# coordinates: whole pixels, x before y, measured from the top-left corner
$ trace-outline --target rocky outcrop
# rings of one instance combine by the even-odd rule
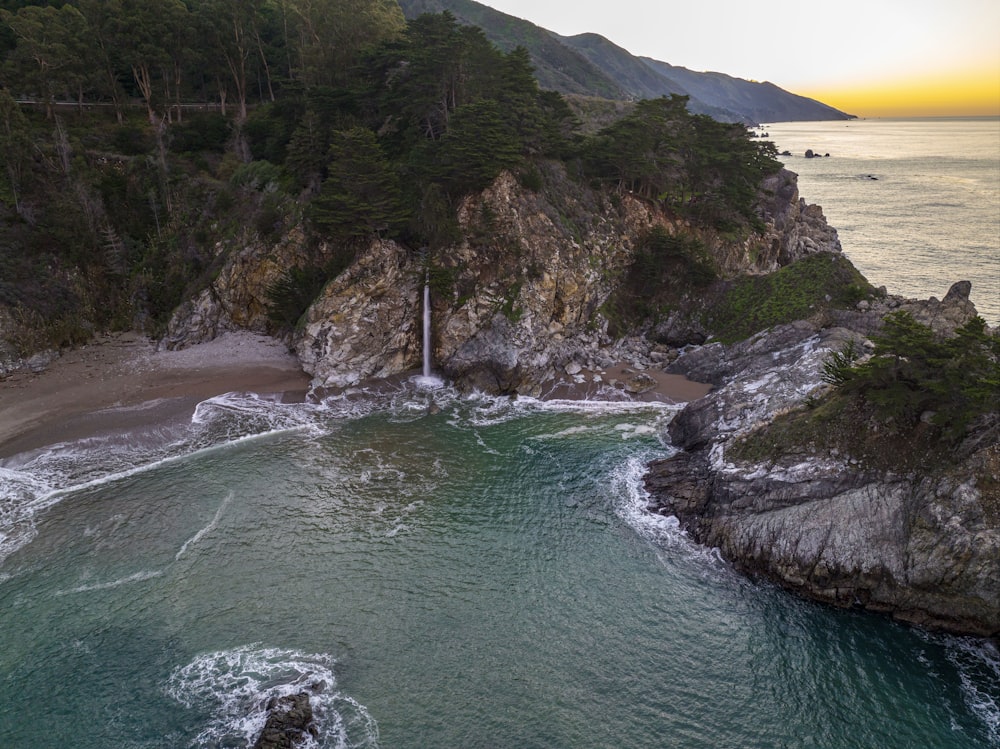
[[[779,180],[783,188],[768,191],[763,211],[772,230],[739,242],[726,241],[668,217],[651,204],[626,193],[597,192],[570,179],[560,165],[544,165],[544,191],[527,190],[511,173],[504,173],[487,189],[464,200],[457,212],[462,240],[425,258],[389,242],[378,241],[343,274],[332,282],[309,311],[304,329],[295,339],[295,348],[316,386],[343,387],[367,378],[391,375],[420,366],[422,281],[429,264],[436,280],[432,304],[434,368],[461,386],[495,393],[539,394],[549,380],[575,361],[582,366],[599,356],[598,348],[610,346],[600,309],[632,263],[638,241],[655,223],[669,231],[698,233],[724,273],[763,272],[815,250],[839,250],[836,234],[815,211],[799,201],[794,174],[784,173]]]
[[[322,294],[307,311],[305,325],[295,338],[294,347],[305,371],[313,376],[314,385],[325,387],[347,387],[372,377],[387,377],[418,366],[421,358],[421,310],[423,279],[419,259],[411,256],[403,247],[392,241],[376,241],[343,273],[327,285]]]
[[[263,333],[270,332],[268,316],[268,290],[288,269],[316,263],[316,258],[309,250],[301,229],[296,227],[276,242],[266,242],[248,231],[229,244],[221,243],[214,248],[216,256],[226,258],[219,273],[212,283],[194,298],[180,305],[172,316],[166,333],[160,342],[160,348],[174,350],[205,342],[231,331],[246,330]]]
[[[524,190],[510,174],[501,175],[490,188],[464,202],[458,214],[465,239],[442,259],[442,265],[454,274],[451,304],[444,304],[436,316],[434,354],[443,372],[456,381],[495,392],[537,393],[543,383],[581,351],[593,350],[605,328],[598,311],[633,259],[637,239],[661,218],[649,205],[627,194],[612,202],[609,196],[572,184],[561,170],[553,168],[546,177],[555,188],[542,193]]]
[[[671,233],[696,234],[723,275],[767,272],[813,251],[839,251],[839,243],[818,209],[799,200],[795,175],[785,171],[763,185],[760,212],[769,230],[740,240],[727,239],[672,217],[629,193],[594,190],[570,178],[561,164],[541,164],[544,188],[537,191],[523,187],[514,175],[503,172],[488,189],[464,199],[458,210],[459,241],[426,255],[385,240],[374,241],[344,272],[330,282],[306,314],[290,342],[316,387],[347,387],[369,378],[395,375],[420,366],[422,347],[422,286],[429,269],[434,280],[432,336],[434,369],[461,386],[499,393],[539,394],[555,375],[574,363],[591,370],[612,342],[600,310],[632,264],[639,239],[656,223]],[[235,329],[269,332],[267,289],[289,268],[315,264],[326,249],[309,248],[298,228],[278,242],[264,242],[249,234],[233,245],[216,247],[222,269],[207,289],[178,309],[160,346],[180,349]]]
[[[252,749],[293,749],[305,746],[311,741],[317,739],[319,732],[314,722],[309,692],[303,692],[274,699],[267,706],[268,716],[264,727]]]
[[[814,321],[784,326],[733,346],[709,345],[680,357],[670,369],[719,386],[709,396],[688,405],[669,426],[670,441],[681,451],[674,457],[651,464],[646,481],[654,511],[677,516],[696,541],[718,548],[737,568],[772,579],[809,597],[840,606],[859,606],[912,623],[954,632],[1000,636],[1000,447],[996,428],[981,431],[949,469],[875,470],[835,450],[825,451],[808,442],[763,460],[741,459],[733,448],[737,441],[822,391],[821,366],[826,356],[859,332],[844,327],[822,328]],[[957,321],[967,312],[968,287],[961,285],[942,302],[911,303],[936,319]]]
[[[816,205],[809,205],[799,194],[796,173],[783,169],[778,173],[765,179],[761,186],[761,216],[769,228],[759,243],[758,257],[766,260],[761,270],[772,271],[810,254],[818,252],[840,252],[842,248],[836,230],[827,223],[821,207]]]

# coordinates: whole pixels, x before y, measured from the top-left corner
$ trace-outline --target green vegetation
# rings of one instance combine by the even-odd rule
[[[655,199],[700,222],[726,230],[757,220],[753,212],[758,187],[762,178],[780,169],[773,144],[748,140],[744,126],[718,122],[704,115],[692,115],[687,111],[688,96],[674,96],[637,102],[634,110],[598,133],[582,150],[586,173],[599,181],[613,184],[649,199]]]
[[[685,296],[693,291],[703,292],[718,277],[710,256],[704,244],[695,236],[688,234],[671,234],[662,225],[655,225],[639,241],[635,261],[628,271],[620,286],[601,310],[610,321],[612,335],[622,333],[645,320],[652,319],[677,307]]]
[[[688,114],[684,97],[641,102],[630,114],[593,135],[581,135],[575,114],[560,95],[539,89],[524,48],[496,49],[477,27],[460,25],[451,14],[423,15],[407,23],[393,0],[73,0],[61,3],[0,0],[0,266],[0,303],[16,311],[15,318],[38,328],[41,320],[81,320],[80,331],[138,326],[156,335],[178,303],[211,283],[229,249],[256,237],[271,242],[304,217],[314,257],[272,289],[273,324],[291,326],[331,271],[321,257],[350,258],[376,234],[428,253],[431,266],[451,267],[448,251],[460,236],[455,211],[463,197],[486,186],[503,170],[513,171],[528,190],[546,191],[546,160],[561,160],[569,172],[618,191],[629,189],[694,223],[728,228],[753,224],[752,197],[763,172],[777,167],[772,146],[751,140],[743,129]],[[651,279],[699,288],[710,272],[699,247],[651,242],[634,275],[652,299]]]
[[[853,308],[859,301],[875,294],[875,290],[844,256],[838,254],[818,253],[806,257],[773,273],[762,276],[747,276],[728,283],[704,314],[703,324],[722,342],[729,343],[741,340],[770,327],[809,317],[826,308]]]
[[[887,315],[881,333],[873,339],[875,347],[871,357],[862,360],[850,347],[831,357],[824,370],[825,379],[847,395],[872,407],[884,423],[900,431],[911,429],[926,418],[948,439],[962,438],[973,419],[985,413],[1000,411],[1000,336],[988,334],[984,319],[977,317],[956,331],[952,338],[940,338],[928,327],[917,322],[909,313],[901,311]]]

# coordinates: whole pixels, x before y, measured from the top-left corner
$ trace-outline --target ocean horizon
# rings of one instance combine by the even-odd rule
[[[1000,325],[1000,117],[871,118],[842,121],[763,124],[762,129],[776,146],[786,167],[799,175],[799,192],[807,203],[820,205],[830,225],[837,229],[845,254],[875,286],[885,286],[888,292],[914,298],[943,297],[953,283],[966,279],[973,283],[971,298],[981,316],[992,326]],[[815,158],[804,157],[807,148],[819,155]]]

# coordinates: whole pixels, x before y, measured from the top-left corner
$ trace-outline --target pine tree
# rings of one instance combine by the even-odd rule
[[[454,114],[451,126],[436,151],[437,162],[431,173],[440,180],[455,194],[481,189],[495,179],[503,169],[513,167],[520,163],[522,147],[515,123],[508,119],[499,102],[491,100],[483,100],[460,107]]]

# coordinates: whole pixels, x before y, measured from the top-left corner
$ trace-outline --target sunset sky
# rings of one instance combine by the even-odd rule
[[[631,52],[700,71],[716,71],[751,80],[769,81],[792,92],[816,98],[839,109],[863,117],[977,115],[1000,115],[1000,0],[841,0],[824,2],[728,0],[665,2],[661,0],[480,0],[495,9],[523,18],[563,35],[597,32]]]

